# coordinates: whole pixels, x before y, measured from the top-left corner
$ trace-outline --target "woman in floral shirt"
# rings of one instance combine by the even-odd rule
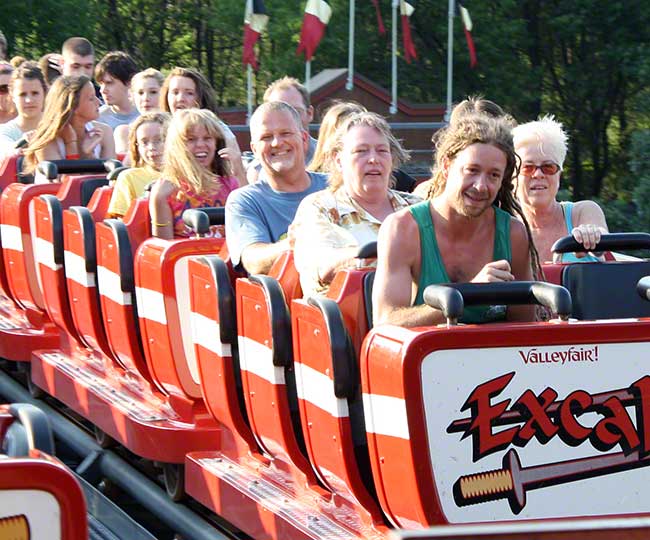
[[[298,209],[292,228],[295,234],[294,260],[301,277],[301,286],[305,297],[326,293],[337,271],[355,266],[359,247],[376,240],[380,225],[388,215],[421,200],[415,196],[390,189],[392,181],[391,172],[407,159],[408,155],[392,134],[384,118],[374,113],[362,112],[349,116],[337,131],[331,152],[329,188],[306,197]]]

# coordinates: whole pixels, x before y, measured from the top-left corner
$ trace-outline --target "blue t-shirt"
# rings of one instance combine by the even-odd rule
[[[311,183],[310,187],[301,192],[282,192],[274,190],[267,181],[262,170],[258,182],[237,189],[230,193],[225,207],[226,233],[226,240],[233,266],[239,265],[242,250],[249,245],[256,243],[275,243],[283,238],[293,220],[298,207],[303,198],[310,194],[327,188],[327,174],[309,172]]]

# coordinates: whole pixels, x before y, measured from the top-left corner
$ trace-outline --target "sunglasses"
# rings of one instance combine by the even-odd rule
[[[9,92],[9,85],[7,84],[1,84],[0,87],[0,94],[8,94]]]
[[[537,169],[541,170],[543,174],[547,175],[551,175],[555,174],[561,170],[559,165],[555,163],[546,163],[539,165],[534,164],[530,163],[526,163],[521,165],[520,171],[523,175],[527,176],[531,176],[535,173]]]

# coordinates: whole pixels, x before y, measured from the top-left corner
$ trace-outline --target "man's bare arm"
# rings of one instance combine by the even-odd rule
[[[249,274],[267,274],[275,261],[283,252],[292,249],[288,239],[284,239],[274,243],[264,243],[260,242],[249,245],[242,250],[241,255],[241,263]]]
[[[421,247],[417,225],[408,210],[387,217],[379,232],[377,269],[373,287],[373,319],[375,325],[390,324],[407,327],[432,325],[443,322],[444,318],[441,312],[426,305],[411,306],[413,285],[413,263]]]

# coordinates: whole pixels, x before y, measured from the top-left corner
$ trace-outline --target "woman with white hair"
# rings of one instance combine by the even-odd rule
[[[513,129],[513,134],[515,150],[521,159],[520,171],[515,186],[516,194],[531,229],[534,242],[542,262],[552,261],[551,245],[560,238],[569,235],[584,246],[585,251],[576,254],[566,253],[561,256],[561,262],[588,262],[600,260],[596,255],[585,253],[593,250],[599,241],[602,234],[608,232],[605,216],[601,208],[595,202],[587,200],[576,202],[558,202],[556,198],[559,188],[563,164],[567,153],[567,136],[560,122],[556,121],[553,116],[544,116],[538,120],[520,125]]]

